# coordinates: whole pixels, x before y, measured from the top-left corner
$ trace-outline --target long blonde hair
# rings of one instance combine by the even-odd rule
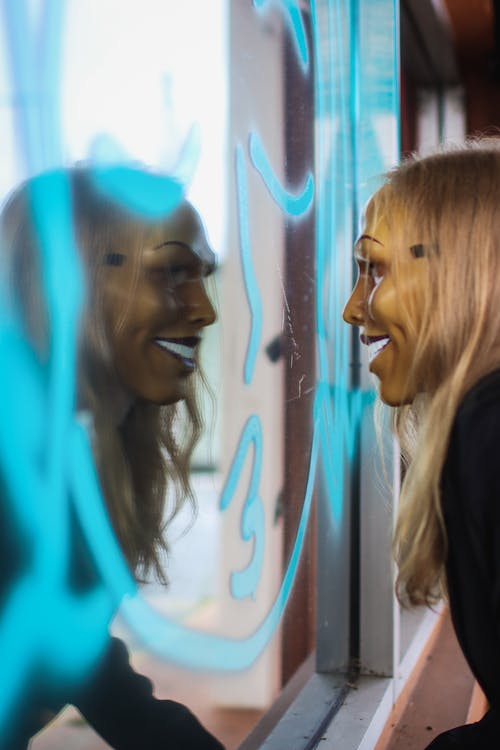
[[[152,570],[160,580],[166,581],[161,558],[168,548],[165,537],[165,527],[188,498],[195,505],[189,481],[189,462],[201,429],[201,420],[197,400],[197,376],[191,376],[188,393],[183,402],[165,406],[136,401],[122,423],[117,425],[111,410],[110,398],[116,379],[108,335],[103,322],[103,298],[102,275],[106,255],[123,252],[124,248],[140,247],[159,229],[159,224],[137,218],[96,192],[85,166],[66,170],[72,197],[73,223],[83,265],[87,291],[80,329],[77,376],[77,408],[91,412],[94,429],[94,453],[102,491],[113,527],[130,567],[141,580]],[[31,181],[27,181],[10,197],[1,215],[2,264],[10,278],[10,285],[19,300],[27,332],[41,358],[47,345],[48,329],[47,314],[40,283],[40,247],[30,206],[29,189]],[[165,508],[167,489],[171,507]]]
[[[427,264],[426,287],[422,294],[402,301],[408,320],[419,320],[414,356],[409,381],[417,386],[418,393],[411,403],[393,409],[393,428],[400,441],[405,470],[394,540],[395,554],[399,569],[397,591],[402,602],[430,605],[446,594],[445,567],[447,544],[440,499],[440,480],[455,414],[466,392],[483,376],[500,366],[500,163],[500,149],[495,142],[470,142],[462,147],[457,147],[423,158],[412,158],[388,175],[387,183],[376,199],[389,223],[396,254],[395,273],[397,286],[398,258],[413,245],[423,244],[425,256],[414,262]]]

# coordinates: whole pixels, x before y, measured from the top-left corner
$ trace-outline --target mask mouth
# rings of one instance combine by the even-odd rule
[[[196,367],[195,357],[196,349],[200,342],[200,337],[194,337],[170,338],[158,337],[154,339],[154,343],[162,349],[181,361],[187,368],[192,370]]]
[[[361,338],[362,343],[368,346],[368,355],[369,363],[370,365],[373,361],[381,352],[391,341],[390,337],[386,335],[376,336],[367,336],[362,333]]]

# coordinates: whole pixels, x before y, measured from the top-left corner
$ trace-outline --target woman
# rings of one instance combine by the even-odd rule
[[[2,267],[21,313],[26,333],[41,363],[46,358],[50,339],[47,306],[41,292],[41,244],[32,208],[33,188],[39,196],[51,191],[61,174],[67,179],[70,191],[74,231],[86,283],[86,297],[81,320],[77,372],[77,409],[80,419],[90,423],[95,459],[106,507],[119,542],[132,571],[141,579],[152,571],[165,580],[159,557],[165,549],[165,526],[191,492],[189,484],[189,462],[201,425],[196,400],[199,346],[203,329],[214,322],[215,314],[203,283],[214,267],[214,255],[207,242],[199,216],[187,201],[183,201],[164,218],[148,218],[106,195],[91,168],[80,167],[34,177],[18,189],[9,200],[1,215]],[[124,645],[112,638],[102,658],[84,684],[48,687],[43,675],[35,674],[12,736],[3,735],[0,744],[12,750],[26,747],[30,737],[42,726],[49,711],[53,713],[70,701],[114,748],[203,748],[216,750],[222,747],[183,705],[154,699],[150,682],[132,671]],[[73,539],[68,576],[73,591],[91,590],[99,578],[77,522],[73,519]],[[137,176],[138,171],[122,169],[121,176]],[[173,506],[165,508],[167,485]],[[142,183],[149,184],[146,172]]]
[[[354,248],[360,277],[344,310],[345,322],[361,327],[361,340],[368,348],[369,369],[380,381],[380,398],[393,409],[393,428],[400,441],[406,468],[395,535],[395,550],[399,571],[397,588],[400,599],[413,605],[434,603],[444,596],[448,599],[455,630],[466,658],[491,707],[481,722],[447,731],[432,742],[429,748],[500,748],[500,473],[498,469],[500,438],[500,297],[500,150],[494,142],[483,142],[407,162],[389,174],[385,183],[368,204],[363,231]]]

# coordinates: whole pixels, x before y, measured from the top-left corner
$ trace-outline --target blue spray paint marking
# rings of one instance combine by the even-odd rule
[[[248,385],[252,379],[262,331],[262,304],[254,270],[251,251],[248,209],[248,199],[246,169],[244,156],[242,148],[239,144],[236,148],[236,175],[238,202],[239,236],[240,242],[240,254],[246,292],[251,314],[251,328],[246,358],[244,368],[244,382]]]
[[[241,536],[245,541],[254,540],[254,546],[252,558],[248,566],[240,571],[236,571],[231,574],[231,592],[234,598],[240,599],[251,596],[255,598],[258,584],[261,576],[265,545],[265,515],[263,503],[259,495],[254,495],[247,498],[243,511],[241,525]]]
[[[185,185],[189,185],[194,177],[201,153],[201,140],[200,129],[197,123],[194,123],[189,130],[184,142],[181,146],[176,162],[171,171],[171,176]]]
[[[220,500],[220,508],[223,512],[228,508],[234,496],[249,449],[253,445],[254,455],[248,490],[246,496],[242,517],[241,528],[242,538],[246,541],[253,539],[254,543],[252,558],[248,566],[242,571],[233,572],[231,578],[231,590],[234,598],[243,598],[254,595],[261,575],[265,543],[264,510],[262,502],[258,492],[262,469],[262,447],[263,439],[261,423],[258,416],[252,415],[247,421],[243,430]]]
[[[318,393],[322,410],[322,419],[320,423],[324,485],[334,523],[333,528],[340,530],[347,476],[354,454],[360,422],[364,411],[374,401],[374,393],[354,390],[350,387],[350,330],[341,323],[342,307],[350,292],[350,266],[352,227],[352,206],[355,199],[352,163],[353,143],[349,138],[355,126],[350,118],[347,91],[355,98],[357,89],[346,84],[354,83],[349,77],[353,62],[346,57],[342,20],[347,18],[347,26],[351,27],[350,8],[344,3],[344,14],[339,0],[329,3],[313,3],[311,7],[315,38],[316,70],[315,105],[318,123],[316,148],[318,168],[316,206],[317,267]],[[340,120],[341,125],[335,134],[328,128],[328,124]],[[328,64],[321,58],[321,46],[328,49]],[[320,36],[323,31],[323,41],[320,45]]]
[[[179,205],[184,193],[184,186],[178,181],[155,174],[146,172],[143,168],[137,168],[132,166],[116,165],[93,168],[91,175],[96,189],[102,193],[105,198],[114,201],[133,214],[145,219],[157,221],[167,216]]]
[[[26,2],[4,2],[2,6],[5,20],[5,36],[8,47],[11,77],[15,84],[14,89],[23,102],[23,106],[17,110],[16,130],[19,146],[19,152],[25,159],[26,163],[37,172],[45,166],[42,161],[44,152],[42,137],[42,132],[39,127],[37,110],[40,104],[33,95],[36,90],[36,73],[38,69],[35,54],[37,46],[34,39],[34,32],[29,26]],[[43,6],[40,12],[44,13]]]
[[[166,197],[165,192],[159,181],[157,187],[151,186],[154,206],[144,205],[144,197],[135,195],[136,186],[139,191],[141,181],[147,179],[147,172],[132,161],[130,156],[117,140],[106,133],[100,133],[92,139],[89,150],[90,163],[95,164],[97,173],[105,168],[115,167],[117,171],[114,176],[103,174],[102,189],[104,194],[115,199],[122,195],[122,202],[125,207],[130,200],[130,194],[133,193],[131,211],[146,217],[151,213],[151,219],[168,215],[172,208],[173,196],[177,193],[183,194],[185,185],[189,184],[194,176],[200,155],[200,141],[199,128],[193,125],[189,130],[185,139],[180,148],[175,164],[169,172],[170,180],[173,184],[169,193],[172,199]],[[129,170],[135,170],[138,174],[133,179],[131,175],[126,175],[127,185],[123,186],[120,183],[118,169],[126,169],[125,165],[129,165]],[[150,174],[151,178],[159,175]]]
[[[194,669],[208,669],[220,671],[238,671],[251,666],[267,644],[277,628],[290,594],[304,541],[311,505],[319,447],[319,409],[316,401],[314,407],[314,424],[309,467],[303,506],[293,547],[280,589],[268,613],[252,634],[242,639],[228,638],[185,629],[180,624],[170,621],[165,621],[161,616],[138,597],[126,597],[121,611],[136,633],[144,634],[148,646],[158,654],[167,659]]]
[[[350,390],[347,362],[343,358],[348,350],[348,328],[342,325],[339,318],[332,320],[331,312],[325,317],[324,310],[318,299],[319,375],[313,410],[313,437],[305,498],[294,547],[285,571],[281,588],[268,614],[252,634],[244,639],[228,639],[194,631],[185,631],[178,623],[166,622],[139,598],[127,599],[123,609],[137,633],[143,633],[149,646],[161,656],[193,668],[237,670],[250,666],[260,654],[275,631],[287,602],[296,572],[308,519],[317,462],[320,449],[328,478],[328,496],[333,519],[340,523],[345,482],[343,455],[352,456],[359,425],[365,409],[369,408],[374,398],[373,391]],[[328,220],[336,174],[332,169],[333,162],[327,158],[326,135],[329,123],[334,122],[335,108],[327,96],[325,87],[316,86],[316,111],[326,119],[319,118],[319,142],[323,148],[319,155],[319,166],[329,165],[328,170],[323,174],[317,196],[318,213],[317,218],[318,253],[323,263],[318,263],[317,286],[320,291],[328,280],[329,293],[337,294],[337,306],[348,296],[349,289],[332,289],[330,271],[332,246],[328,225]],[[332,69],[334,61],[330,58],[326,63],[320,57],[320,37],[322,30],[317,18],[317,7],[326,4],[313,2],[311,6],[317,63],[320,81],[324,79],[324,71]],[[334,379],[330,377],[328,342],[332,325],[338,335],[343,337],[344,343],[334,363]],[[349,259],[352,229],[349,212],[345,203],[340,214],[344,219],[342,246]],[[327,12],[333,23],[335,15],[333,2],[327,2]],[[348,277],[344,275],[344,284],[348,284]],[[344,154],[348,148],[343,144]]]
[[[59,114],[60,55],[62,46],[62,30],[64,5],[54,0],[40,3],[38,29],[31,28],[28,17],[28,3],[24,0],[14,2],[4,1],[2,5],[5,22],[5,31],[11,75],[16,95],[22,106],[17,107],[16,135],[20,147],[19,151],[29,171],[38,172],[57,163],[61,153],[60,119]]]
[[[9,509],[9,520],[17,528],[20,547],[29,551],[30,558],[12,583],[3,605],[0,626],[0,660],[2,664],[2,685],[0,689],[0,726],[6,726],[34,663],[38,664],[48,680],[80,680],[100,656],[107,640],[109,622],[124,593],[137,590],[130,578],[115,576],[106,589],[102,584],[80,597],[67,590],[69,558],[69,495],[79,497],[91,549],[102,552],[109,567],[116,544],[100,548],[94,522],[104,511],[97,485],[94,480],[94,509],[89,502],[94,464],[88,444],[71,440],[75,430],[74,413],[76,334],[82,291],[81,277],[73,234],[71,202],[66,174],[61,169],[32,180],[27,194],[41,251],[42,282],[50,324],[48,361],[43,367],[27,341],[14,309],[9,288],[3,288],[0,324],[0,391],[2,402],[3,426],[0,436],[0,464],[2,468],[2,501]],[[39,45],[34,42],[35,33],[29,28],[26,4],[21,1],[4,5],[14,90],[23,96],[24,106],[18,110],[18,138],[28,171],[38,171],[58,161],[61,146],[57,104],[60,39],[62,24],[61,5],[54,2],[40,6]],[[37,90],[44,91],[45,98],[34,96]],[[35,58],[34,48],[39,47],[40,61]],[[133,200],[133,190],[129,189],[125,197]],[[139,191],[151,186],[137,185]]]
[[[63,27],[65,10],[65,3],[58,0],[47,0],[41,7],[37,49],[38,53],[37,63],[40,74],[40,91],[44,93],[44,101],[40,115],[41,119],[38,131],[42,134],[45,153],[51,156],[51,162],[61,158],[63,139],[59,109],[59,94],[61,82],[62,67],[60,63],[62,56]]]
[[[2,501],[12,510],[8,518],[19,528],[19,542],[32,556],[12,584],[2,610],[0,629],[0,658],[2,665],[0,725],[7,724],[16,700],[20,697],[33,663],[38,663],[49,679],[79,679],[97,659],[104,646],[112,610],[107,591],[101,586],[84,596],[75,597],[67,588],[69,540],[69,519],[66,499],[68,491],[67,446],[73,418],[76,325],[81,297],[80,274],[75,252],[68,189],[62,173],[33,182],[30,194],[30,206],[42,250],[42,278],[51,326],[47,364],[43,368],[24,337],[24,332],[12,308],[7,306],[10,290],[6,288],[0,318],[1,389],[5,421],[0,436],[0,461],[2,468]],[[18,142],[28,171],[39,171],[57,162],[61,149],[57,101],[60,68],[58,57],[61,46],[62,13],[61,3],[41,4],[38,34],[29,27],[26,2],[3,4],[14,92],[23,104],[17,110],[17,128]],[[87,468],[80,463],[76,469],[76,478]],[[34,94],[38,91],[51,92],[43,98]],[[80,636],[68,639],[68,632]]]
[[[320,4],[320,8],[326,17],[321,25],[317,17],[318,5],[312,2],[311,9],[315,41],[314,45],[317,83],[315,90],[315,105],[319,126],[316,146],[318,168],[316,201],[317,277],[318,386],[317,395],[321,410],[320,430],[325,487],[333,521],[334,530],[340,530],[344,501],[345,471],[344,450],[337,425],[350,416],[348,407],[349,379],[348,371],[342,371],[337,356],[334,362],[335,369],[334,378],[340,377],[342,400],[338,402],[335,411],[330,396],[330,368],[331,348],[330,333],[334,331],[341,338],[348,336],[345,329],[338,330],[339,326],[331,318],[331,298],[332,292],[342,298],[344,290],[332,287],[333,261],[331,247],[342,248],[350,236],[349,227],[342,222],[342,229],[346,236],[344,242],[337,246],[331,231],[332,221],[330,210],[334,211],[334,226],[338,228],[342,214],[337,211],[335,184],[331,180],[338,165],[338,159],[334,158],[330,143],[331,133],[325,125],[329,121],[333,122],[336,114],[331,88],[324,77],[331,70],[339,71],[343,69],[335,67],[334,49],[331,44],[334,27],[334,3]],[[328,60],[330,67],[324,64],[321,54],[320,29],[324,29],[325,19],[328,25],[323,45],[328,44]]]
[[[297,54],[303,72],[307,73],[309,66],[309,55],[307,39],[303,20],[297,0],[253,0],[253,4],[256,9],[260,11],[264,10],[272,5],[277,5],[285,12],[289,27]]]
[[[297,195],[293,195],[283,188],[275,174],[266,154],[258,133],[252,132],[250,135],[249,145],[250,155],[255,168],[261,176],[268,191],[273,199],[284,213],[294,217],[299,217],[305,215],[312,205],[314,196],[314,180],[310,172],[306,175],[304,189]]]
[[[9,518],[18,528],[20,544],[30,552],[30,557],[13,582],[3,607],[0,625],[0,659],[2,666],[0,725],[5,724],[20,695],[33,663],[38,663],[52,679],[78,680],[92,666],[104,647],[112,611],[108,592],[101,586],[83,596],[75,596],[67,588],[69,545],[69,519],[67,499],[72,483],[78,483],[89,467],[80,461],[75,462],[75,475],[68,474],[68,443],[74,424],[73,415],[76,326],[81,294],[81,284],[73,237],[68,189],[64,173],[56,172],[33,180],[29,196],[34,223],[42,250],[42,278],[51,325],[48,362],[42,365],[24,336],[21,324],[8,302],[10,290],[3,288],[0,316],[0,360],[6,365],[1,368],[0,387],[4,425],[0,433],[0,464],[2,468],[2,501],[10,509]]]
[[[65,504],[65,473],[67,432],[73,418],[75,391],[76,332],[82,296],[81,274],[78,266],[71,219],[71,201],[67,179],[63,172],[56,172],[34,179],[30,185],[29,197],[34,227],[39,240],[43,262],[43,285],[47,302],[50,331],[47,399],[50,418],[47,427],[48,434],[44,448],[44,459],[47,483],[52,499],[47,509],[47,526],[60,541],[61,545],[55,545],[46,537],[47,546],[44,552],[53,567],[53,575],[57,575],[68,555]],[[57,292],[62,289],[66,290],[64,295]]]
[[[321,430],[324,417],[325,397],[318,392],[315,397],[313,408],[313,433],[307,481],[302,509],[295,540],[279,591],[268,613],[250,636],[240,639],[218,636],[184,628],[178,623],[165,619],[138,596],[125,598],[121,611],[129,624],[149,648],[165,659],[195,669],[226,671],[238,671],[250,667],[262,652],[277,628],[288,600],[299,563],[310,513],[318,457],[321,446]],[[341,496],[342,486],[334,488],[334,496]]]

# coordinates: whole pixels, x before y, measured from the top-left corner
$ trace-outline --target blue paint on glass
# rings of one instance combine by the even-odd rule
[[[51,165],[60,162],[62,155],[63,138],[59,108],[62,68],[61,64],[63,44],[63,29],[66,4],[58,0],[47,0],[41,3],[37,47],[37,68],[40,79],[39,88],[44,94],[41,106],[39,130],[43,137],[43,144],[45,152]]]
[[[265,513],[261,497],[256,494],[247,498],[243,511],[241,523],[241,535],[244,541],[253,540],[254,546],[251,560],[247,567],[240,571],[236,571],[231,574],[231,592],[234,598],[241,599],[251,596],[255,598],[258,584],[261,577],[265,546]]]
[[[29,193],[29,204],[41,251],[41,278],[50,326],[47,355],[42,362],[27,339],[5,275],[1,276],[0,313],[0,390],[2,425],[0,433],[0,464],[2,472],[2,500],[20,547],[30,552],[25,565],[14,575],[2,605],[0,628],[0,660],[2,664],[2,684],[0,688],[0,726],[7,726],[36,663],[48,681],[79,680],[92,666],[106,644],[112,609],[108,591],[102,586],[80,597],[68,591],[69,541],[69,498],[71,482],[78,484],[87,467],[76,459],[74,476],[68,472],[68,444],[74,420],[76,330],[82,294],[82,284],[72,225],[70,196],[64,171],[56,170],[32,181]],[[35,173],[53,166],[60,158],[62,144],[59,125],[59,76],[63,5],[56,2],[40,3],[38,28],[31,27],[26,3],[22,1],[2,3],[13,94],[16,98],[16,140],[27,172]]]
[[[184,191],[184,186],[176,180],[156,174],[147,172],[142,168],[122,164],[114,166],[94,167],[92,171],[92,178],[96,189],[102,193],[104,197],[115,202],[128,211],[140,217],[154,221],[160,220],[170,214],[181,201]]]
[[[64,171],[55,171],[39,177],[30,184],[29,201],[42,253],[42,281],[51,325],[46,362],[42,362],[27,340],[16,308],[3,277],[0,313],[0,394],[3,425],[0,435],[0,464],[2,468],[2,502],[8,510],[8,518],[17,530],[19,544],[30,551],[30,556],[11,584],[3,605],[0,626],[0,660],[2,664],[2,680],[0,706],[0,725],[6,724],[34,664],[40,665],[47,677],[55,681],[80,679],[99,656],[106,642],[108,625],[113,611],[107,590],[102,586],[82,596],[75,595],[68,589],[69,545],[69,499],[71,484],[78,484],[88,468],[80,459],[74,462],[74,475],[68,469],[68,449],[74,424],[74,383],[76,331],[82,288],[74,242],[69,191]]]
[[[254,166],[261,176],[268,191],[273,199],[283,212],[289,216],[298,217],[302,216],[308,212],[312,205],[314,197],[314,182],[311,172],[307,173],[303,189],[296,196],[285,189],[281,184],[272,168],[258,133],[253,132],[250,134],[249,145],[250,155]]]
[[[2,8],[5,25],[5,37],[13,89],[18,103],[16,110],[16,136],[20,154],[29,172],[38,172],[56,164],[61,160],[62,142],[60,122],[60,88],[62,36],[65,5],[57,0],[40,1],[37,27],[29,21],[28,3],[24,0],[16,2],[4,0]]]
[[[92,138],[89,148],[89,161],[93,164],[99,165],[100,167],[122,165],[130,163],[130,156],[119,142],[113,137],[107,133],[99,133]]]
[[[248,194],[245,161],[242,146],[236,145],[236,175],[238,206],[240,252],[245,288],[251,316],[251,327],[248,346],[244,368],[244,382],[248,385],[252,380],[262,332],[262,303],[253,265],[251,249],[249,221]]]
[[[223,511],[228,508],[236,491],[240,475],[250,446],[254,447],[254,458],[250,480],[249,484],[248,495],[252,496],[256,495],[258,491],[261,472],[262,458],[262,429],[260,420],[257,415],[252,415],[247,421],[241,435],[239,442],[220,500],[220,509]]]
[[[318,324],[321,368],[313,410],[314,426],[311,456],[305,500],[294,547],[283,578],[283,583],[270,611],[253,633],[242,639],[226,638],[193,631],[186,631],[177,623],[167,622],[137,597],[126,600],[123,610],[128,621],[147,644],[161,656],[193,668],[236,670],[250,666],[265,646],[278,623],[289,596],[295,575],[309,515],[311,496],[319,450],[325,463],[328,497],[333,516],[338,529],[343,510],[345,479],[345,437],[352,441],[347,450],[351,457],[362,411],[374,398],[372,391],[365,393],[350,390],[348,362],[336,358],[334,372],[339,388],[335,391],[332,387],[330,359],[335,334],[343,336],[344,344],[341,351],[348,351],[348,329],[341,324],[339,315],[335,320],[329,301],[330,294],[335,294],[337,309],[347,297],[348,288],[337,290],[334,285],[336,281],[332,273],[332,264],[340,262],[338,248],[334,242],[329,223],[331,205],[336,195],[336,177],[332,159],[320,159],[320,170],[328,165],[328,172],[322,172],[321,199],[318,199],[318,257],[322,260],[318,264],[317,288],[325,291],[328,315],[321,303],[318,308]],[[241,146],[236,148],[236,163],[240,224],[240,241],[251,260],[248,221],[248,203],[245,164]],[[346,184],[339,203],[340,229],[337,240],[350,261],[352,228],[346,201],[352,197]],[[327,139],[328,123],[333,121],[336,111],[333,100],[329,99],[324,88],[318,103],[325,113],[324,127],[318,136]],[[226,484],[221,506],[226,508],[240,475],[241,465]],[[344,139],[338,138],[337,161],[350,150]],[[321,34],[321,29],[313,23],[314,34]],[[319,57],[319,64],[328,71],[328,65]],[[327,7],[333,18],[333,6],[330,2]],[[347,165],[344,174],[349,175]]]
[[[16,129],[19,154],[24,158],[26,164],[38,171],[44,167],[44,150],[43,135],[38,122],[39,110],[42,104],[35,98],[37,62],[35,52],[38,40],[28,21],[27,3],[22,0],[18,2],[3,2],[2,7],[5,24],[5,36],[7,47],[11,78],[14,84],[13,89],[24,105],[18,108],[16,114]]]
[[[298,0],[253,0],[254,7],[258,10],[263,10],[272,5],[277,5],[282,9],[286,16],[296,52],[303,72],[307,73],[309,66],[309,54],[307,38],[304,24],[301,12],[299,6]]]
[[[44,537],[46,561],[53,565],[53,575],[57,575],[68,556],[66,545],[68,540],[66,505],[66,477],[64,468],[66,464],[67,433],[73,419],[75,396],[75,379],[76,347],[78,318],[82,297],[81,273],[78,264],[71,217],[71,200],[67,176],[61,171],[55,171],[31,181],[29,193],[33,222],[41,249],[43,283],[50,324],[47,401],[47,411],[50,416],[44,449],[48,488],[52,498],[46,510],[46,521],[54,536],[60,540],[60,544],[52,544],[48,537]]]
[[[103,503],[87,434],[74,415],[76,330],[83,289],[71,221],[70,197],[64,173],[55,171],[50,182],[35,182],[30,198],[41,247],[43,281],[50,320],[49,360],[42,364],[28,342],[15,308],[9,306],[9,289],[0,287],[0,332],[0,410],[3,426],[0,435],[0,462],[6,506],[20,542],[33,553],[28,566],[20,572],[4,602],[0,624],[0,727],[6,725],[35,662],[42,663],[53,678],[80,679],[96,660],[104,646],[111,617],[124,596],[123,613],[142,641],[166,659],[198,669],[239,670],[252,665],[276,630],[291,591],[307,527],[318,458],[324,463],[331,512],[338,525],[342,516],[346,465],[352,457],[360,419],[373,400],[373,393],[349,389],[349,334],[340,322],[340,309],[349,291],[348,264],[354,219],[350,207],[375,187],[366,178],[385,166],[372,113],[394,116],[397,99],[393,56],[387,44],[377,47],[376,63],[368,67],[366,52],[354,74],[352,49],[346,50],[345,38],[355,19],[386,34],[387,20],[395,19],[396,5],[383,0],[359,0],[361,12],[352,18],[350,0],[312,0],[311,9],[316,74],[315,101],[317,125],[318,173],[315,186],[309,173],[299,194],[294,196],[279,183],[256,132],[250,136],[250,156],[274,200],[288,216],[301,216],[310,208],[316,191],[318,384],[313,407],[313,435],[306,491],[297,534],[278,594],[268,612],[253,632],[239,639],[198,632],[160,615],[142,600],[117,544]],[[5,1],[3,7],[14,95],[24,104],[17,111],[17,136],[29,174],[59,164],[62,148],[59,106],[63,4],[53,0],[39,3],[39,29],[30,28],[26,2]],[[244,571],[234,571],[231,584],[234,596],[253,595],[260,579],[264,540],[264,514],[259,489],[262,454],[262,435],[257,416],[250,419],[240,445],[242,458],[236,457],[220,505],[227,508],[236,489],[243,463],[251,445],[254,450],[252,474],[242,515],[242,537],[254,545],[251,563]],[[105,171],[102,164],[94,172],[95,181],[108,197],[147,218],[157,218],[170,212],[183,194],[183,179],[160,179],[133,167]],[[252,320],[244,375],[247,385],[252,379],[262,331],[262,306],[251,258],[246,168],[243,149],[236,146],[236,165],[241,261]],[[67,588],[70,501],[82,527],[102,581],[85,596],[75,596]],[[306,35],[297,1],[282,0],[304,71],[309,63]],[[195,164],[192,147],[187,147],[185,164]],[[263,11],[267,0],[254,0],[254,7]],[[363,126],[362,106],[372,115]],[[341,122],[333,136],[333,122]],[[357,96],[354,108],[347,100]]]
[[[332,294],[342,299],[344,290],[334,287],[335,263],[341,260],[341,250],[345,253],[350,237],[349,227],[345,224],[342,206],[347,181],[346,172],[349,162],[342,158],[346,153],[333,148],[332,134],[328,124],[337,118],[337,103],[334,95],[339,88],[338,76],[342,76],[343,69],[342,60],[334,58],[336,49],[333,44],[335,25],[341,25],[342,15],[335,12],[334,3],[311,3],[316,73],[315,104],[318,126],[316,143],[318,171],[316,182],[316,213],[317,317],[318,369],[317,402],[321,418],[319,424],[324,485],[332,516],[334,531],[340,531],[344,499],[344,449],[339,432],[339,427],[348,415],[347,398],[349,391],[349,371],[342,371],[338,356],[337,337],[347,337],[345,330],[334,320]],[[344,399],[336,404],[335,411],[330,394],[330,384],[335,377],[340,379]],[[341,131],[338,136],[344,141],[346,134]],[[339,182],[334,181],[339,170]],[[339,206],[338,186],[340,186],[340,202]],[[334,359],[332,372],[332,354]],[[331,80],[332,75],[338,77]]]
[[[317,122],[316,228],[317,266],[318,392],[322,411],[320,427],[324,484],[332,515],[334,529],[339,529],[343,511],[344,493],[358,438],[360,423],[366,410],[371,408],[375,395],[371,390],[353,389],[350,384],[351,333],[341,320],[342,308],[350,292],[351,253],[353,234],[357,222],[356,209],[367,190],[368,177],[389,167],[381,162],[379,145],[366,140],[367,128],[363,121],[372,123],[374,114],[381,113],[385,118],[394,116],[396,99],[387,108],[387,98],[374,109],[374,92],[380,88],[380,70],[365,53],[360,61],[359,25],[369,4],[360,0],[360,4],[333,0],[311,4],[315,59],[315,106]],[[364,41],[378,29],[391,30],[388,3],[378,3],[376,10],[370,5],[370,29],[367,24],[362,35]],[[379,50],[387,71],[386,60],[395,61],[386,42]],[[371,98],[369,105],[360,84],[361,77],[366,85],[369,67]],[[372,181],[370,185],[371,191],[378,186]],[[371,162],[365,158],[371,153]]]
[[[139,597],[126,597],[122,606],[121,611],[127,621],[151,649],[161,656],[175,663],[180,663],[193,669],[207,669],[221,671],[238,671],[251,666],[267,644],[277,628],[289,597],[296,573],[305,536],[311,505],[319,447],[319,410],[316,400],[313,411],[315,421],[314,425],[309,468],[303,506],[298,526],[296,537],[280,589],[269,611],[255,630],[245,638],[231,638],[185,629],[178,623],[166,620]]]
[[[223,512],[228,508],[232,501],[238,486],[244,464],[251,446],[253,446],[253,460],[248,490],[246,495],[241,522],[241,531],[242,539],[246,541],[253,540],[253,551],[250,563],[244,570],[233,572],[231,578],[231,592],[235,598],[243,598],[254,595],[261,575],[265,544],[265,519],[262,501],[258,493],[262,469],[262,461],[263,439],[261,422],[257,415],[252,415],[247,421],[243,430],[220,500],[220,508]]]
[[[200,128],[197,123],[193,123],[179,151],[177,159],[170,172],[171,176],[186,186],[190,184],[194,177],[199,160],[201,151],[201,141]]]

